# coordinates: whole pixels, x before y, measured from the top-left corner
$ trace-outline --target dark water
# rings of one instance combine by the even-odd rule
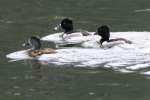
[[[150,8],[150,0],[0,0],[0,35],[1,33],[0,42],[0,100],[66,100],[149,100],[150,96],[150,81],[148,76],[139,75],[138,73],[126,74],[120,73],[113,70],[104,68],[101,66],[97,68],[92,68],[88,67],[83,68],[79,68],[71,66],[59,66],[51,65],[45,66],[36,61],[28,61],[8,62],[8,59],[5,58],[5,55],[13,51],[22,49],[21,45],[29,36],[34,35],[44,36],[48,34],[54,33],[53,27],[60,22],[63,18],[68,17],[73,19],[76,28],[81,28],[86,29],[90,31],[95,31],[98,26],[103,24],[107,24],[111,27],[111,31],[150,31],[150,10],[145,10]]]

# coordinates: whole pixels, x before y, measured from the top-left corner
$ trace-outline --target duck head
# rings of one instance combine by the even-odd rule
[[[64,31],[66,33],[72,32],[73,30],[73,23],[71,19],[66,18],[61,21],[61,24],[58,25],[53,29],[57,30],[61,27]]]
[[[41,43],[39,38],[35,36],[31,36],[28,40],[26,44],[25,42],[23,45],[25,47],[31,48],[31,50],[39,50],[41,47]]]
[[[110,37],[110,30],[108,26],[107,25],[103,25],[98,28],[96,33],[94,33],[100,36],[101,36],[101,41],[100,39],[101,46],[103,42],[106,41],[108,42]]]

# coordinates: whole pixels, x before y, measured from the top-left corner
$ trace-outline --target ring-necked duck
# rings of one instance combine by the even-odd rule
[[[120,38],[110,39],[110,30],[108,26],[106,25],[102,25],[102,26],[98,28],[96,33],[95,32],[95,36],[97,33],[97,35],[101,36],[100,43],[101,47],[104,41],[105,43],[105,41],[108,42],[120,41],[124,41],[124,42],[129,44],[133,43],[129,40],[122,38]]]
[[[67,18],[64,19],[60,22],[62,23],[58,25],[53,29],[57,30],[61,27],[64,31],[65,34],[69,34],[77,32],[82,32],[80,33],[84,36],[91,35],[86,31],[81,29],[77,30],[74,30],[73,23],[73,21],[71,19]]]
[[[29,56],[34,57],[39,56],[43,54],[47,54],[56,53],[55,49],[49,48],[42,48],[41,50],[41,42],[39,38],[35,36],[31,36],[28,40],[28,42],[23,45],[29,48],[30,48],[28,52]]]
[[[60,28],[61,28],[65,31],[63,32],[67,34],[73,33],[73,21],[71,19],[67,18],[64,19],[60,22],[62,23],[58,25],[53,29],[58,30]]]

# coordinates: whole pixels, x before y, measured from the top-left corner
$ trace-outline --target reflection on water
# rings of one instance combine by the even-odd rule
[[[31,95],[32,98],[32,92],[39,91],[36,89],[36,85],[34,88],[34,85],[35,85],[42,80],[41,66],[40,65],[34,66],[32,65],[35,64],[30,61],[29,61],[22,62],[26,65],[27,64],[31,67],[28,69],[31,69],[27,71],[21,76],[19,75],[11,76],[10,79],[13,84],[12,83],[10,89],[9,89],[6,91],[6,95],[10,95],[11,97],[11,95],[18,96],[27,96],[27,97]],[[32,82],[33,84],[31,84]]]
[[[104,99],[115,98],[119,99],[124,98],[123,100],[124,100],[128,98],[127,93],[132,98],[133,98],[139,94],[143,94],[147,93],[148,89],[145,89],[149,84],[149,80],[143,79],[143,77],[135,74],[124,74],[114,73],[114,71],[109,70],[101,68],[74,68],[73,66],[67,67],[61,67],[61,68],[53,66],[42,66],[35,61],[29,62],[31,61],[27,61],[23,62],[23,61],[20,63],[24,63],[21,69],[25,70],[16,74],[16,72],[12,73],[10,73],[14,76],[10,76],[8,80],[12,83],[8,83],[10,87],[4,90],[3,89],[3,94],[8,97],[12,97],[12,100],[17,98],[24,99],[32,100],[51,99],[60,99],[64,100],[72,98],[73,99],[77,99],[81,100],[86,99],[90,100],[91,99]],[[144,86],[141,86],[142,81],[146,82]],[[146,90],[144,91],[138,91],[139,88],[141,90],[144,89]],[[116,97],[113,96],[116,95]]]

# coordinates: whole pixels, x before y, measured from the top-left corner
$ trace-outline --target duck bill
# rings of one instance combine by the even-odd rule
[[[55,27],[54,28],[55,31],[59,30],[61,26],[61,24],[60,24]]]

